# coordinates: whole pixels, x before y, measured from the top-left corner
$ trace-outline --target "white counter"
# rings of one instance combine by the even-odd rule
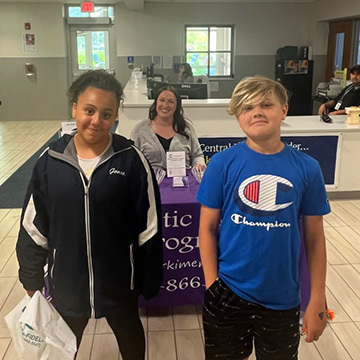
[[[290,116],[286,118],[282,124],[281,129],[282,135],[302,136],[321,135],[339,135],[338,158],[337,167],[337,186],[328,188],[328,192],[360,192],[360,168],[359,164],[360,150],[360,125],[349,125],[345,124],[347,116],[343,115],[332,116],[334,122],[330,124],[320,121],[319,116]],[[245,135],[240,128],[234,116],[228,115],[226,111],[229,103],[229,99],[210,99],[206,100],[183,100],[184,116],[192,121],[199,137],[241,137]],[[148,117],[148,110],[154,100],[148,100],[146,94],[146,83],[142,81],[138,89],[134,89],[130,83],[125,88],[125,97],[124,106],[119,116],[119,124],[117,132],[128,138],[136,122],[144,118]]]

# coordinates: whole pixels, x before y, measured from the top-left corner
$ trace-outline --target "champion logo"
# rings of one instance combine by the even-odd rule
[[[232,214],[231,219],[235,224],[240,225],[244,225],[252,227],[263,227],[268,231],[273,228],[286,228],[291,227],[291,224],[289,223],[278,222],[278,221],[273,222],[255,221],[247,220],[247,218],[239,214]]]
[[[117,170],[116,168],[112,168],[109,170],[109,174],[112,175],[112,174],[125,176],[125,172],[123,171]]]
[[[261,174],[249,177],[242,182],[234,195],[236,204],[238,205],[241,210],[253,215],[267,216],[272,215],[281,210],[286,208],[292,204],[292,195],[293,184],[286,179],[278,176]]]

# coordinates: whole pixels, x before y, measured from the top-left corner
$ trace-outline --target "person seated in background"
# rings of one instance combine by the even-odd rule
[[[169,84],[159,89],[155,96],[154,101],[149,110],[149,117],[138,122],[131,133],[130,137],[146,157],[150,163],[154,168],[160,168],[166,170],[166,151],[185,151],[186,165],[187,168],[194,167],[200,167],[205,170],[205,160],[194,128],[191,122],[184,118],[180,95],[176,89]]]
[[[190,64],[188,63],[181,63],[180,66],[178,76],[178,81],[181,83],[193,83],[194,81],[192,69]]]
[[[341,115],[346,114],[345,108],[352,106],[360,106],[360,65],[354,65],[350,70],[350,76],[351,84],[345,87],[338,96],[334,99],[328,101],[320,106],[318,112],[321,117],[322,114],[337,115]]]

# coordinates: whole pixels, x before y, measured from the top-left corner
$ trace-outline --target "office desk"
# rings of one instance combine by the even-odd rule
[[[172,178],[165,178],[160,185],[160,189],[162,205],[162,211],[164,258],[163,266],[164,272],[164,278],[162,287],[158,295],[149,301],[145,301],[142,297],[138,300],[141,307],[173,307],[185,305],[198,305],[202,303],[205,289],[203,272],[200,259],[198,239],[198,230],[200,210],[200,205],[195,199],[198,188],[198,183],[190,172],[189,175],[189,187],[172,188]]]

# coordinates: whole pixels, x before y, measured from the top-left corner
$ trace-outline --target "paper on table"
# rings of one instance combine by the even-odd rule
[[[183,151],[168,151],[166,154],[167,171],[167,175],[168,177],[181,176],[186,176],[185,154],[185,152]]]
[[[189,185],[189,183],[188,176],[176,176],[174,177],[173,178],[173,182],[172,186],[175,187],[188,187]]]

